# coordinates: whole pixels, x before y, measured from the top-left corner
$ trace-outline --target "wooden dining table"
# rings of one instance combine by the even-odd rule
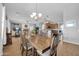
[[[28,40],[31,45],[37,50],[38,50],[42,53],[43,53],[50,48],[51,40],[52,39],[46,36],[39,35],[35,35],[35,36],[28,37],[30,38]]]

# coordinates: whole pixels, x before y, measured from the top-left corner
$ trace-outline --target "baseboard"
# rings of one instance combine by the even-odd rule
[[[75,42],[72,42],[67,40],[63,40],[63,42],[71,43],[72,44],[79,45],[79,43]]]

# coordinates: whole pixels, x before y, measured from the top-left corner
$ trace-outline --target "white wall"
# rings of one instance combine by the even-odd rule
[[[69,43],[79,44],[79,26],[78,28],[79,24],[79,5],[72,5],[70,6],[65,8],[64,11],[64,18],[63,16],[64,20],[64,41],[71,42]],[[70,23],[74,24],[74,26],[70,27],[65,26],[67,25],[65,24]]]
[[[3,5],[2,12],[2,32],[1,36],[3,40],[3,44],[6,45],[6,24],[7,26],[6,21],[6,9],[5,5]]]
[[[1,36],[1,35],[2,29],[1,31],[2,27],[2,24],[1,26],[2,22],[2,4],[0,2],[0,55],[3,55],[3,42]]]
[[[7,19],[6,23],[7,21],[6,25],[7,24],[6,26],[8,30],[8,33],[11,33],[11,23],[9,19]]]

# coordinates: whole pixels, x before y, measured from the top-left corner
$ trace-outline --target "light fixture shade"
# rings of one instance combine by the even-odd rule
[[[32,18],[35,16],[31,15],[29,16]]]
[[[32,15],[35,16],[36,16],[36,12],[33,12]]]
[[[37,19],[37,16],[35,16],[34,19]]]
[[[42,17],[42,13],[39,13],[38,16],[39,18]]]

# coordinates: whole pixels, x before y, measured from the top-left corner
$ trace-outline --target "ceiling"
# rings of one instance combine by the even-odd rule
[[[63,21],[64,14],[65,12],[67,17],[68,12],[70,17],[72,14],[76,14],[76,16],[79,16],[79,4],[77,3],[36,3],[38,4],[34,3],[7,3],[5,4],[6,6],[6,11],[8,18],[9,19],[13,22],[24,23],[33,22],[34,20],[30,18],[30,16],[32,12],[36,12],[37,10],[37,13],[42,13],[43,14],[42,18],[39,19],[40,22],[42,22],[46,20],[50,20],[50,21],[62,23]]]

